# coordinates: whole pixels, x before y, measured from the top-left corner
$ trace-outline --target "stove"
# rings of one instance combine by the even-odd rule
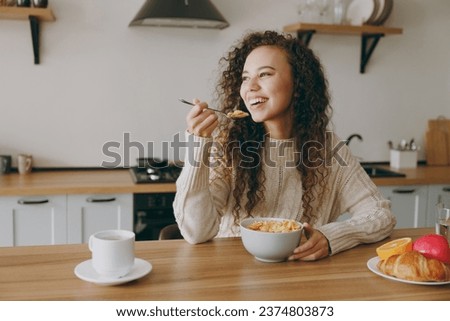
[[[137,241],[146,240],[158,240],[160,230],[164,227],[175,223],[175,219],[172,205],[175,197],[175,192],[169,192],[167,193],[138,193],[133,195],[133,222],[135,235]],[[182,168],[182,164],[169,164],[169,161],[150,158],[139,158],[137,161],[138,165],[129,169],[133,180],[137,184],[175,183],[180,174]]]
[[[138,158],[138,166],[130,168],[130,172],[134,183],[138,184],[161,183],[174,183],[177,179],[182,169],[182,164],[171,164],[166,160],[162,160],[151,158]]]

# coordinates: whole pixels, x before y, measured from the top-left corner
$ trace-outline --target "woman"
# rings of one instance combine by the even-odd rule
[[[195,105],[187,115],[188,137],[198,145],[188,152],[189,157],[177,182],[177,191],[174,207],[175,216],[183,236],[190,243],[204,242],[216,237],[239,236],[239,222],[248,216],[279,217],[303,221],[307,241],[300,244],[289,259],[316,260],[345,250],[362,243],[375,242],[387,237],[395,226],[395,219],[390,211],[390,203],[381,196],[378,190],[344,143],[339,141],[329,129],[331,110],[327,85],[320,63],[310,50],[291,37],[268,31],[263,33],[249,33],[221,61],[223,69],[217,88],[218,102],[224,112],[228,113],[236,109],[249,113],[250,117],[232,121],[219,120],[217,114],[207,109],[207,103],[194,99]],[[342,213],[349,213],[351,218],[344,221],[336,221]]]

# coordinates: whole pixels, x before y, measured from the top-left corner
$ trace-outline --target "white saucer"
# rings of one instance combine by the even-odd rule
[[[77,265],[74,270],[75,275],[79,278],[85,281],[91,282],[100,285],[106,285],[110,286],[115,285],[126,283],[140,278],[148,274],[152,269],[152,265],[147,261],[137,258],[135,258],[135,262],[130,272],[126,275],[120,278],[112,278],[99,275],[93,268],[91,259],[85,261]]]

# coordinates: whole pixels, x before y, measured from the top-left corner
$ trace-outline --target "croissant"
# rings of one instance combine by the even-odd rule
[[[410,251],[398,255],[394,255],[385,260],[381,260],[377,265],[379,270],[387,275],[393,276],[402,279],[413,281],[450,281],[450,267],[439,260],[427,258],[417,251]]]

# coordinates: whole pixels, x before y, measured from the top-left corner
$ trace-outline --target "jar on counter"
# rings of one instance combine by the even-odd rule
[[[48,5],[48,0],[32,0],[33,4],[34,7],[41,8],[46,8]]]
[[[31,0],[16,0],[16,5],[19,7],[30,7],[31,5]]]

